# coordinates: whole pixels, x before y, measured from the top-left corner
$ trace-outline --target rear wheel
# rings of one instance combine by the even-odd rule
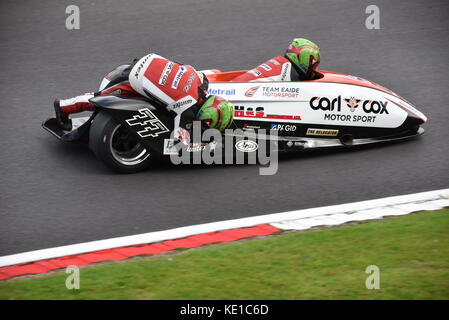
[[[122,124],[116,120],[108,113],[101,111],[95,116],[90,129],[89,139],[90,145],[96,157],[113,170],[120,173],[131,173],[140,171],[148,167],[152,161],[152,157],[148,148],[142,144],[135,134]]]

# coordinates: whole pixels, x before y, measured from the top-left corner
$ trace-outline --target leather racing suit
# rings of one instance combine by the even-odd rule
[[[286,58],[282,56],[278,56],[269,60],[255,68],[233,79],[231,82],[251,82],[274,81],[298,81],[300,80],[299,76],[297,72],[290,61]]]
[[[91,97],[102,95],[118,95],[131,97],[141,95],[150,99],[156,106],[165,107],[174,118],[175,126],[175,130],[184,129],[193,121],[198,110],[205,100],[207,93],[208,81],[205,75],[197,71],[191,65],[182,65],[155,54],[151,53],[138,60],[134,60],[132,65],[119,67],[121,74],[112,82],[105,78],[101,86],[102,90],[95,93],[88,93],[72,98],[59,100],[59,106],[62,113],[68,114],[94,110],[93,104],[88,101]]]

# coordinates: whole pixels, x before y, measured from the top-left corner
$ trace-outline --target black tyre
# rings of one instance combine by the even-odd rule
[[[152,157],[149,150],[143,145],[134,133],[130,131],[127,127],[116,120],[107,112],[101,111],[95,117],[90,128],[89,141],[91,147],[96,157],[113,170],[120,173],[132,173],[141,171],[148,167],[152,161]]]

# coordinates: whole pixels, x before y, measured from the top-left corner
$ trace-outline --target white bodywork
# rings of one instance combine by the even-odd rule
[[[399,127],[406,119],[409,112],[425,121],[425,116],[407,102],[392,94],[376,89],[355,85],[339,83],[313,82],[277,82],[263,83],[251,82],[247,83],[231,82],[210,82],[208,93],[218,95],[230,101],[236,106],[235,119],[286,123],[311,124],[389,128]]]

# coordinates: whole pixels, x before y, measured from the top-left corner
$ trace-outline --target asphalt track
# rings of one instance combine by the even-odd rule
[[[192,0],[164,1],[4,1],[0,3],[1,114],[0,119],[0,255],[210,222],[445,188],[449,185],[448,104],[448,1],[283,1],[198,1]],[[358,75],[384,85],[413,102],[429,119],[424,137],[407,142],[334,153],[322,152],[285,158],[280,163],[278,173],[273,176],[260,176],[257,166],[162,166],[135,175],[117,175],[107,170],[84,145],[63,144],[41,129],[41,121],[52,114],[51,102],[56,97],[66,97],[95,90],[103,74],[118,65],[151,52],[204,69],[217,68],[224,70],[247,69],[281,53],[292,38],[300,36],[315,40],[322,48],[322,69]],[[69,31],[65,28],[65,7],[71,4],[79,5],[81,15],[81,29]],[[381,30],[365,29],[365,8],[369,3],[380,6]]]

